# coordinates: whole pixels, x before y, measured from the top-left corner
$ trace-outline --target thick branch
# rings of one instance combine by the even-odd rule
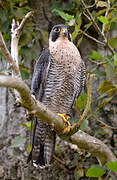
[[[8,76],[2,75],[1,73],[0,78],[0,86],[11,87],[9,88],[14,88],[19,91],[21,98],[22,102],[22,106],[26,108],[29,111],[33,111],[34,115],[50,125],[54,128],[58,135],[63,131],[64,124],[62,120],[59,116],[48,109],[42,104],[34,99],[31,95],[30,92],[30,90],[26,84],[20,79],[15,78]],[[78,131],[78,132],[74,134],[71,136],[61,136],[61,138],[71,143],[78,145],[78,147],[82,148],[87,150],[96,156],[100,161],[102,165],[108,162],[113,161],[117,161],[117,160],[113,154],[107,146],[101,141],[81,131]]]

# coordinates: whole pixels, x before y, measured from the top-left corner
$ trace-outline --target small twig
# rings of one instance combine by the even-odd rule
[[[113,50],[109,44],[107,39],[105,35],[104,36],[104,32],[103,34],[100,28],[93,17],[89,10],[88,8],[87,10],[87,7],[83,0],[80,0],[81,3],[84,9],[87,13],[90,19],[93,24],[94,27],[98,33],[103,39],[105,46],[107,46],[110,51],[112,54],[113,56],[115,52],[114,50]]]
[[[98,62],[93,60],[89,58],[87,59],[94,64],[96,64],[98,66],[103,65],[109,63],[107,62]]]
[[[56,160],[60,163],[66,168],[67,168],[68,171],[69,169],[66,164],[65,161],[61,160],[61,159],[54,155],[55,156],[53,156],[55,160]]]
[[[74,124],[71,129],[70,134],[71,135],[72,135],[78,131],[80,127],[87,115],[90,109],[91,101],[92,87],[92,81],[95,75],[94,74],[90,74],[92,75],[89,75],[88,84],[88,90],[87,99],[87,103],[84,111],[79,121],[77,122],[79,123]]]
[[[22,32],[24,26],[28,18],[33,15],[34,12],[32,11],[30,12],[28,12],[23,19],[18,27],[17,32],[18,30],[18,36],[20,36]]]
[[[105,45],[104,43],[100,41],[89,35],[85,32],[81,30],[80,31],[80,32],[89,38],[96,42],[100,44]]]
[[[85,4],[83,0],[80,0],[82,5],[87,13],[93,24],[97,32],[99,32],[100,35],[102,35],[100,36],[104,38],[104,36],[101,31],[101,30],[95,21],[92,15],[89,10],[88,10],[86,5]]]
[[[103,125],[104,125],[105,128],[117,130],[117,128],[115,127],[110,126],[98,119],[96,115],[94,114],[91,115],[97,120],[95,121],[97,121]]]
[[[96,5],[99,0],[97,1],[93,4],[85,8],[88,9],[93,8],[95,5],[96,7]]]
[[[14,61],[5,43],[1,32],[0,33],[0,48],[3,54],[6,58],[10,64],[13,72],[17,77],[19,74],[19,70]]]
[[[86,18],[90,21],[91,21],[91,19],[85,12],[85,10],[83,13]],[[92,25],[92,22],[91,23]]]

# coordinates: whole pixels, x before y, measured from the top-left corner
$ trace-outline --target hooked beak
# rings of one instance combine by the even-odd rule
[[[60,31],[62,31],[62,35],[65,36],[67,36],[68,33],[67,28],[64,28]]]

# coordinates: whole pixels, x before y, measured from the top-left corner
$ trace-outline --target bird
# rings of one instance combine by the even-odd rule
[[[84,85],[86,81],[86,72],[85,65],[83,61],[77,48],[72,41],[71,33],[70,32],[69,27],[63,24],[58,24],[53,27],[50,33],[49,38],[49,47],[43,50],[40,55],[37,61],[35,66],[32,80],[31,91],[37,100],[42,103],[53,112],[58,114],[63,120],[66,125],[62,133],[68,133],[70,130],[70,125],[72,123],[67,120],[69,119],[71,121],[73,114],[73,107],[75,104],[76,100],[79,96]],[[34,167],[42,167],[51,166],[55,149],[56,137],[56,133],[51,126],[43,122],[41,119],[35,118],[33,130],[32,149],[30,153],[28,158],[28,162],[32,160]]]

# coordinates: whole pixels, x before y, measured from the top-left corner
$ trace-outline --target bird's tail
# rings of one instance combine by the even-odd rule
[[[31,161],[32,160],[34,166],[42,166],[40,167],[44,166],[48,166],[52,163],[54,151],[55,147],[56,135],[54,131],[52,131],[50,127],[42,122],[41,120],[37,120],[36,118],[34,125],[33,134],[32,145],[32,149],[29,155],[27,162]]]

